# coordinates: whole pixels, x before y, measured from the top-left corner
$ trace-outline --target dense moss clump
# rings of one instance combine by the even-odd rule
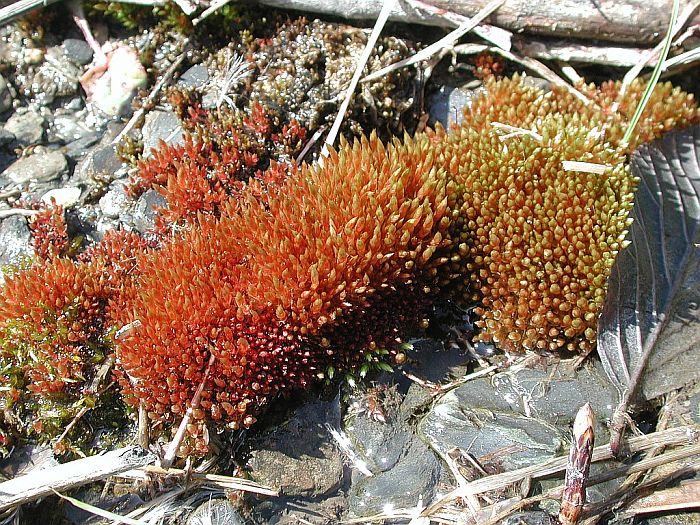
[[[121,298],[126,284],[133,275],[135,254],[145,249],[145,242],[136,235],[122,232],[110,232],[102,242],[81,256],[82,261],[52,256],[40,259],[24,268],[17,269],[6,277],[0,292],[0,381],[4,387],[0,390],[0,445],[13,442],[15,436],[37,435],[40,442],[62,434],[76,417],[72,430],[65,437],[59,450],[87,450],[97,432],[125,419],[125,410],[111,380],[111,366],[113,350],[112,328],[115,324],[110,312],[122,310],[126,304]],[[47,253],[55,253],[55,247],[49,241]]]
[[[486,81],[484,92],[475,98],[462,123],[448,134],[439,129],[431,137],[441,149],[446,168],[456,185],[454,220],[450,230],[459,260],[452,263],[451,273],[459,275],[458,287],[464,300],[477,302],[479,340],[496,342],[503,349],[514,351],[534,349],[590,351],[595,345],[597,317],[605,296],[607,278],[618,251],[623,247],[636,182],[628,170],[627,154],[640,143],[658,137],[662,132],[698,121],[698,111],[691,97],[665,83],[657,86],[631,144],[621,145],[622,136],[643,92],[644,84],[633,82],[615,110],[620,83],[606,83],[599,89],[591,85],[581,89],[592,101],[587,105],[569,92],[556,88],[547,93],[522,76],[510,79]],[[592,163],[598,166],[577,166],[567,170],[567,161]]]
[[[375,136],[351,146],[344,145],[321,165],[305,166],[293,173],[278,193],[263,200],[254,197],[256,183],[216,221],[202,216],[198,227],[166,244],[156,257],[146,256],[140,263],[140,279],[134,283],[135,295],[121,322],[141,324],[117,344],[118,363],[125,372],[124,385],[133,398],[145,404],[153,421],[172,422],[185,412],[203,378],[208,361],[214,356],[211,377],[195,415],[190,435],[203,436],[202,422],[223,420],[235,428],[252,424],[258,412],[273,395],[310,384],[330,369],[350,371],[381,364],[382,356],[396,351],[398,338],[407,327],[416,325],[437,277],[436,267],[446,261],[433,257],[436,250],[450,245],[443,234],[449,225],[447,205],[448,184],[445,172],[436,168],[425,136],[385,146]]]
[[[691,97],[664,84],[657,87],[632,144],[621,144],[621,137],[644,86],[634,83],[616,108],[618,84],[579,87],[590,101],[589,105],[560,89],[546,92],[520,76],[504,80],[488,79],[459,126],[449,132],[438,129],[385,144],[375,136],[342,145],[319,164],[295,166],[288,157],[301,146],[304,131],[294,122],[281,126],[255,105],[250,113],[219,110],[220,122],[188,102],[189,137],[184,146],[165,146],[141,164],[132,191],[155,188],[168,198],[156,246],[149,246],[135,234],[116,233],[73,262],[52,246],[44,250],[46,259],[8,278],[0,292],[0,362],[6,385],[5,408],[32,396],[85,398],[96,373],[87,363],[100,363],[113,349],[118,378],[129,403],[144,405],[155,427],[170,429],[191,411],[187,452],[206,452],[209,426],[249,427],[266,404],[275,397],[338,372],[363,376],[372,367],[386,367],[399,348],[401,337],[419,324],[435,296],[442,294],[476,305],[480,341],[492,341],[508,351],[569,349],[588,353],[595,344],[595,323],[605,295],[605,283],[618,250],[622,249],[636,182],[627,169],[628,154],[639,141],[650,140],[666,130],[698,121],[699,113]],[[44,227],[46,240],[64,238]]]

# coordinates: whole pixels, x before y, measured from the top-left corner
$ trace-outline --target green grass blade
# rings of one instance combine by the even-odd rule
[[[673,30],[677,20],[679,11],[679,0],[674,0],[673,3],[671,17],[667,32],[661,52],[643,95],[630,122],[628,127],[622,140],[622,145],[625,146],[629,143],[633,135],[634,131],[649,100],[652,92],[658,82],[662,70],[662,66],[668,55],[673,37]]]

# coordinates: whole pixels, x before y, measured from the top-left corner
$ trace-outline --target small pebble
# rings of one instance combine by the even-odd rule
[[[0,113],[4,112],[12,108],[13,99],[5,79],[1,74],[0,77]]]
[[[47,192],[42,196],[41,201],[48,205],[53,204],[62,206],[65,208],[75,205],[79,200],[81,193],[81,189],[76,187],[65,187],[51,190]]]
[[[16,161],[7,168],[3,174],[16,184],[23,184],[31,181],[40,182],[46,182],[60,178],[69,173],[69,167],[66,158],[63,154],[57,151],[48,151],[37,148],[37,152],[29,156],[20,159]]]
[[[93,55],[93,51],[86,41],[79,39],[67,39],[63,41],[62,46],[66,55],[70,60],[79,65],[87,65],[92,61]]]
[[[37,111],[30,110],[25,112],[16,112],[9,118],[4,127],[6,131],[12,133],[15,137],[16,144],[21,147],[25,147],[31,145],[41,143],[44,135],[44,130],[46,126],[46,121]]]
[[[162,140],[169,144],[181,144],[184,140],[181,123],[175,112],[157,110],[149,112],[146,116],[142,131],[143,135],[143,150],[147,159],[152,156],[151,150],[157,148]]]

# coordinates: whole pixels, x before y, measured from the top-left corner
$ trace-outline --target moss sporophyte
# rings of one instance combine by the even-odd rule
[[[183,147],[162,146],[150,160],[142,161],[133,191],[154,188],[166,196],[169,207],[162,213],[158,245],[149,245],[134,234],[114,233],[76,261],[53,254],[9,276],[0,292],[0,370],[5,385],[5,428],[10,428],[33,407],[32,396],[60,394],[74,404],[95,372],[88,364],[97,351],[116,357],[114,370],[126,402],[145,406],[153,425],[171,429],[191,407],[188,452],[206,452],[208,425],[248,426],[274,396],[314,383],[332,373],[339,377],[387,366],[401,351],[401,338],[420,324],[438,296],[477,306],[478,341],[491,341],[508,352],[567,349],[586,353],[594,349],[596,320],[605,294],[605,283],[618,250],[622,249],[636,183],[628,168],[628,154],[641,142],[651,140],[667,130],[697,122],[699,114],[692,97],[664,83],[656,86],[632,143],[621,146],[621,137],[644,87],[635,82],[617,102],[618,84],[578,86],[590,103],[556,88],[546,92],[518,76],[511,79],[485,81],[485,90],[475,97],[461,124],[448,131],[440,128],[384,143],[372,135],[332,151],[324,163],[294,167],[273,153],[297,151],[305,132],[294,122],[283,128],[263,118],[231,114],[218,123],[221,133],[208,133],[213,117],[194,106],[189,136]],[[211,369],[197,406],[190,405],[211,361]],[[111,335],[123,326],[134,326],[114,340]]]

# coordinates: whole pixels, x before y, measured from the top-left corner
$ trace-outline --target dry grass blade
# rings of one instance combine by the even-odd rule
[[[62,491],[81,486],[136,468],[144,466],[156,460],[155,456],[138,447],[132,446],[109,452],[105,454],[81,459],[38,471],[33,471],[28,474],[0,483],[0,511],[31,501],[50,494],[55,489]]]
[[[446,505],[469,494],[473,495],[505,488],[528,478],[537,479],[560,472],[567,467],[567,457],[556,457],[539,464],[526,467],[512,471],[490,476],[471,482],[468,486],[466,491],[462,488],[455,489],[427,508],[424,512],[423,516],[430,516]],[[700,425],[691,425],[671,429],[664,431],[631,438],[628,442],[627,452],[631,454],[663,445],[677,445],[696,442],[700,436]],[[593,449],[592,460],[594,462],[605,460],[614,457],[606,444]],[[630,469],[636,465],[624,468]]]
[[[167,469],[153,465],[149,465],[141,468],[128,471],[121,473],[120,476],[128,479],[145,480],[150,479],[153,475],[162,476],[175,476],[186,477],[190,482],[203,483],[227,490],[239,490],[267,496],[279,496],[279,491],[243,478],[222,475],[201,473],[194,471],[187,471],[182,469],[170,468]]]
[[[11,216],[18,215],[26,217],[31,217],[40,213],[36,210],[17,208],[11,208],[7,209],[0,210],[0,219],[6,218]]]
[[[396,0],[384,0],[383,6],[378,18],[361,56],[357,64],[355,72],[347,89],[346,93],[335,120],[327,137],[322,152],[322,158],[328,154],[328,147],[333,146],[341,125],[343,119],[366,64],[383,28],[387,21]]]
[[[230,0],[216,0],[196,18],[192,20],[193,26],[196,26],[209,16],[218,10],[226,5],[232,1]]]
[[[661,70],[665,72],[675,67],[689,64],[696,61],[700,60],[700,48],[695,48],[667,60],[663,62]]]
[[[380,78],[393,71],[416,63],[426,59],[445,48],[450,46],[466,33],[470,31],[501,6],[506,0],[491,0],[488,4],[475,15],[462,24],[456,29],[441,39],[415,54],[411,57],[397,62],[365,77],[362,81],[367,82]]]
[[[178,497],[186,492],[187,488],[185,487],[177,487],[146,502],[141,506],[128,513],[126,516],[130,518],[138,518],[139,516],[146,515],[151,511],[173,501]]]
[[[606,171],[612,168],[612,166],[602,164],[578,161],[562,161],[562,168],[566,171],[575,171],[601,175]]]
[[[170,467],[173,463],[180,445],[185,436],[189,422],[192,416],[193,410],[199,407],[201,396],[204,388],[208,380],[211,368],[215,360],[215,355],[212,353],[198,388],[184,416],[172,441],[169,445],[161,462],[161,466],[166,469]]]
[[[618,515],[620,519],[624,519],[646,514],[683,510],[688,510],[700,507],[700,481],[696,480],[690,480],[677,487],[658,491],[652,494],[640,498]]]
[[[473,32],[482,39],[496,46],[506,50],[510,50],[512,46],[513,33],[505,29],[487,24],[480,24],[473,28]],[[418,9],[426,11],[438,19],[446,21],[458,27],[468,22],[469,18],[463,15],[449,11],[443,8],[439,8],[419,0],[407,0],[408,4],[413,6]]]
[[[619,98],[622,99],[627,89],[634,79],[638,77],[643,68],[652,60],[660,54],[666,44],[666,39],[665,39],[652,49],[647,51],[640,61],[625,74],[619,92]],[[669,29],[670,33],[671,40],[688,21],[690,17],[700,5],[700,1],[696,1],[688,4]],[[613,106],[613,110],[616,110],[616,106]]]
[[[674,0],[669,25],[666,36],[662,43],[662,47],[659,52],[660,56],[649,81],[646,89],[640,101],[624,135],[621,141],[623,146],[629,143],[632,138],[634,131],[643,111],[651,96],[651,94],[660,77],[662,64],[668,55],[674,35],[680,27],[677,27],[678,14],[679,8],[679,0]],[[623,100],[625,87],[624,82],[619,92],[618,99]],[[694,11],[697,4],[695,6],[689,14]]]
[[[146,522],[123,516],[113,513],[104,509],[99,508],[76,499],[62,494],[54,490],[52,491],[61,498],[69,502],[75,506],[92,514],[112,520],[115,524],[123,523],[130,525],[148,525]]]
[[[20,0],[18,1],[7,5],[0,10],[0,24],[3,25],[35,9],[52,4],[59,0]]]
[[[585,95],[566,82],[553,71],[542,63],[532,58],[526,57],[520,57],[508,51],[497,48],[489,49],[507,59],[519,64],[528,69],[536,73],[553,84],[566,90],[585,104],[588,105],[592,102]]]

